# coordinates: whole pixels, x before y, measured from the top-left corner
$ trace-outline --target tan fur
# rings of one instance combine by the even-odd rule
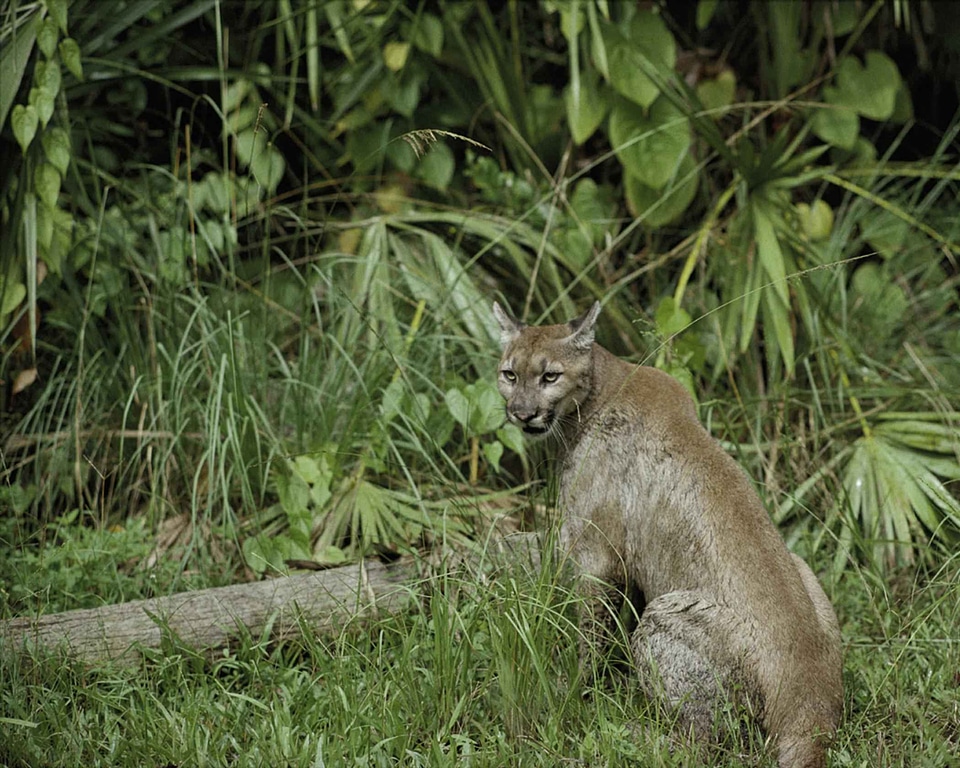
[[[561,547],[579,567],[585,602],[583,625],[585,658],[593,652],[589,644],[602,641],[604,617],[610,614],[601,599],[610,588],[636,587],[642,592],[644,608],[630,643],[643,687],[677,710],[680,727],[698,739],[714,739],[718,706],[730,700],[755,712],[777,750],[780,768],[817,768],[826,765],[826,748],[839,723],[842,707],[841,644],[836,614],[810,568],[799,558],[789,553],[745,473],[700,424],[691,398],[675,379],[656,369],[628,364],[593,342],[599,303],[582,317],[563,325],[529,327],[515,321],[494,304],[504,346],[498,380],[509,420],[535,438],[551,433],[561,440],[565,454],[560,490]]]

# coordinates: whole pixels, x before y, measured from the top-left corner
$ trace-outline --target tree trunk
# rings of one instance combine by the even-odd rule
[[[159,648],[165,636],[199,650],[217,649],[243,633],[259,638],[267,629],[272,640],[288,637],[308,628],[317,632],[338,632],[351,622],[363,622],[412,608],[429,589],[430,577],[439,570],[424,559],[408,557],[389,564],[376,561],[250,583],[187,592],[169,596],[29,618],[18,618],[0,622],[0,644],[5,652],[13,648],[65,650],[71,655],[86,661],[109,659],[136,663],[141,648]],[[539,564],[539,544],[534,534],[512,534],[488,545],[483,555],[455,554],[445,560],[443,567],[493,565]]]

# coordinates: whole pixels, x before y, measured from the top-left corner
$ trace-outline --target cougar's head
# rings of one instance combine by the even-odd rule
[[[589,394],[592,385],[593,347],[596,320],[601,306],[597,301],[584,315],[565,324],[542,326],[527,326],[508,315],[497,303],[493,303],[493,312],[500,326],[503,351],[498,370],[498,388],[505,400],[507,418],[529,437],[540,438],[549,434],[566,415],[576,412]]]

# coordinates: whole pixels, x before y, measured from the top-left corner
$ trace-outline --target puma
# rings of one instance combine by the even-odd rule
[[[754,713],[777,752],[779,768],[816,768],[826,765],[826,752],[843,710],[841,634],[835,612],[809,566],[787,550],[746,474],[700,424],[692,398],[674,378],[656,369],[627,363],[594,342],[599,303],[567,325],[528,326],[515,320],[494,302],[503,351],[497,380],[509,420],[533,439],[553,435],[561,442],[564,454],[560,488],[560,549],[577,566],[582,594],[581,661],[590,658],[604,638],[611,611],[604,599],[632,588],[641,592],[638,624],[629,641],[643,689],[675,712],[682,733],[704,743],[718,738],[717,708],[727,702]]]

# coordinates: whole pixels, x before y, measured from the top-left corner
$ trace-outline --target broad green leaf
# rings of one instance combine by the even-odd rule
[[[852,32],[860,21],[862,12],[856,3],[848,2],[838,2],[825,6],[825,11],[831,13],[831,25],[834,36],[839,37],[844,36]]]
[[[575,44],[580,33],[584,28],[586,21],[586,15],[583,8],[576,2],[572,2],[561,6],[560,10],[561,22],[561,31],[570,45]]]
[[[605,23],[601,22],[597,15],[595,5],[587,4],[587,12],[590,33],[589,37],[593,63],[599,73],[609,82],[610,78],[608,55],[608,40],[614,45],[618,33],[612,26],[608,15],[604,15]]]
[[[688,152],[680,163],[675,176],[660,190],[651,188],[628,173],[624,180],[624,191],[628,208],[633,216],[642,220],[648,227],[657,228],[673,223],[681,217],[695,197],[699,184],[700,175],[693,158]]]
[[[522,431],[510,422],[506,423],[496,431],[496,436],[499,441],[516,454],[523,456],[525,453],[525,444]]]
[[[890,117],[891,122],[904,123],[913,119],[914,113],[911,94],[909,88],[905,82],[901,80],[900,85],[896,93],[894,110]]]
[[[735,96],[736,88],[736,77],[732,70],[724,69],[716,78],[700,81],[696,87],[697,96],[706,110],[719,110],[732,104]],[[718,120],[724,113],[718,112],[713,117]]]
[[[251,127],[237,133],[235,142],[237,158],[242,165],[249,166],[254,158],[259,155],[263,154],[267,142],[264,132]]]
[[[291,464],[292,471],[310,485],[321,484],[328,485],[331,479],[331,474],[327,465],[326,460],[323,456],[317,457],[309,455],[299,455],[294,458]]]
[[[854,272],[851,282],[851,292],[854,298],[854,310],[859,318],[882,338],[887,337],[897,324],[903,320],[909,309],[909,301],[900,285],[878,265],[873,263],[865,263]]]
[[[47,240],[43,247],[39,249],[39,255],[48,268],[51,274],[59,276],[63,275],[63,264],[73,245],[73,234],[77,227],[71,213],[59,207],[51,210],[44,206],[38,206],[37,212],[38,229],[49,226],[52,231],[52,237]]]
[[[603,242],[605,235],[609,231],[612,219],[616,214],[616,209],[606,192],[606,188],[598,186],[594,179],[584,178],[577,182],[569,201],[578,228],[585,228],[587,237],[591,244],[599,244]]]
[[[433,14],[424,12],[416,20],[410,39],[414,46],[420,50],[436,58],[440,57],[443,48],[444,38],[443,22]]]
[[[240,108],[247,96],[253,89],[253,85],[251,81],[244,78],[241,78],[228,84],[222,89],[221,100],[221,109],[226,113],[233,113]],[[230,128],[235,132],[243,128],[252,123],[256,116],[256,108],[253,108],[253,114],[251,119],[247,120],[245,119],[241,125],[231,120]]]
[[[618,158],[628,173],[642,183],[656,190],[662,189],[675,174],[690,145],[691,138],[689,124],[684,114],[665,98],[659,98],[652,106],[647,114],[635,104],[619,99],[610,116],[609,134],[611,142]]]
[[[50,15],[63,34],[67,34],[68,0],[44,0],[44,4],[47,8]]]
[[[42,87],[40,88],[32,88],[29,95],[30,103],[35,107],[41,126],[45,128],[52,117],[55,109],[55,102],[56,94]]]
[[[210,171],[194,186],[195,204],[198,208],[204,208],[214,213],[225,214],[230,212],[230,190],[233,186],[231,180],[218,172]]]
[[[409,72],[384,78],[381,84],[381,89],[387,101],[394,110],[406,117],[412,118],[420,102],[422,87],[424,83],[424,76],[414,73]]]
[[[445,401],[449,411],[471,436],[480,436],[496,430],[503,422],[503,401],[496,388],[493,384],[484,380],[467,385],[459,389],[450,389],[445,395]]]
[[[581,145],[592,136],[603,120],[609,109],[608,99],[603,94],[598,73],[591,68],[581,73],[579,80],[579,89],[575,91],[572,84],[565,89],[564,96],[567,118],[574,144]]]
[[[340,565],[346,563],[348,558],[343,549],[333,545],[326,545],[315,550],[312,558],[315,562],[326,565]]]
[[[204,251],[208,248],[214,253],[220,253],[224,250],[225,240],[224,230],[221,222],[213,220],[205,220],[201,219],[197,221],[197,228],[199,237],[198,242],[205,246]],[[198,252],[198,261],[202,266],[206,266],[209,262],[208,258]]]
[[[822,92],[827,106],[816,109],[811,119],[811,127],[815,135],[830,145],[849,150],[853,149],[859,135],[860,125],[859,117],[854,110],[841,104],[835,88],[825,87]]]
[[[283,175],[285,168],[285,161],[283,155],[271,144],[267,144],[264,150],[255,156],[250,164],[251,170],[258,183],[271,193],[276,189]]]
[[[708,26],[715,12],[718,5],[718,0],[698,0],[696,12],[696,26],[698,30],[702,31]]]
[[[37,45],[47,59],[51,59],[57,51],[57,47],[60,37],[60,33],[55,22],[50,18],[45,18],[39,26],[36,41]]]
[[[34,174],[34,183],[36,192],[41,201],[47,208],[52,209],[56,208],[60,190],[61,178],[59,173],[55,167],[49,163],[43,162],[36,167]]]
[[[500,467],[500,460],[504,451],[504,445],[498,441],[492,441],[484,444],[482,448],[484,456],[489,464],[493,467],[495,471],[499,471]]]
[[[454,418],[461,426],[466,428],[469,424],[470,414],[470,404],[463,392],[455,388],[448,390],[445,394],[445,402],[449,411]]]
[[[862,136],[858,136],[852,151],[853,158],[847,160],[847,166],[851,168],[871,168],[877,165],[877,152],[876,148],[869,140]]]
[[[46,62],[43,67],[38,66],[35,76],[36,83],[39,88],[48,92],[54,98],[59,94],[62,82],[62,76],[59,63],[55,61]]]
[[[263,534],[258,536],[246,538],[243,542],[242,548],[244,560],[249,568],[259,575],[268,571],[275,572],[282,571],[283,563],[279,554],[271,539]]]
[[[332,496],[330,489],[329,484],[332,479],[332,474],[310,485],[309,495],[315,512],[319,512],[324,510]]]
[[[591,239],[585,230],[572,223],[570,226],[559,228],[553,232],[553,241],[557,243],[557,247],[562,251],[566,259],[578,272],[589,269],[594,256],[594,247]]]
[[[278,571],[282,573],[287,569],[286,560],[312,560],[313,556],[310,546],[310,532],[300,527],[295,528],[291,527],[286,534],[276,535],[272,540],[277,553],[278,565]]]
[[[699,402],[695,383],[691,371],[684,365],[674,360],[670,360],[662,369],[682,385],[698,406]]]
[[[494,384],[482,379],[474,385],[476,397],[474,410],[472,415],[471,424],[477,435],[484,435],[497,429],[504,421],[504,409],[502,397]]]
[[[309,514],[310,494],[309,486],[303,478],[294,473],[288,476],[280,474],[276,478],[276,482],[279,499],[282,508],[288,517],[294,518]]]
[[[26,289],[25,285],[19,282],[12,282],[0,278],[0,320],[19,306],[26,296]]]
[[[69,137],[65,130],[58,127],[53,127],[43,133],[41,139],[46,158],[58,171],[62,178],[66,176],[69,166],[71,155]]]
[[[660,71],[669,72],[674,69],[676,62],[676,45],[674,37],[667,27],[661,15],[653,10],[644,10],[637,13],[630,21],[625,34],[627,44],[639,49]]]
[[[449,186],[453,178],[455,170],[455,159],[452,151],[446,143],[436,141],[430,148],[419,162],[417,169],[417,175],[436,189],[444,190]]]
[[[381,397],[380,408],[380,415],[383,422],[386,423],[393,419],[397,414],[401,412],[405,399],[404,382],[400,377],[390,382],[390,384],[385,388]]]
[[[658,87],[643,70],[642,54],[631,48],[625,42],[608,43],[608,54],[609,81],[613,88],[620,94],[634,103],[644,107],[648,107],[661,95]]]
[[[393,41],[385,44],[383,50],[383,59],[388,69],[394,72],[399,72],[406,64],[410,51],[410,43]]]
[[[802,230],[806,237],[815,242],[828,239],[832,231],[834,220],[833,210],[827,202],[819,198],[811,205],[804,203],[797,203],[796,209]]]
[[[44,205],[40,205],[36,211],[36,239],[38,251],[42,253],[48,250],[53,243],[54,231],[54,217],[50,215],[51,209]]]
[[[83,81],[83,71],[81,59],[81,54],[79,46],[75,40],[71,38],[66,38],[59,43],[59,50],[61,59],[69,71],[79,80]]]
[[[413,145],[407,141],[399,141],[393,140],[386,145],[385,152],[385,156],[395,168],[405,173],[413,173],[415,167],[418,163],[420,159],[419,149],[425,157],[426,152],[421,145]]]
[[[11,127],[15,137],[24,154],[35,136],[39,125],[39,118],[36,107],[32,105],[18,105],[13,108],[10,118]]]
[[[901,78],[896,65],[889,57],[878,51],[867,51],[863,65],[855,56],[847,56],[838,64],[836,76],[836,88],[833,92],[835,103],[851,108],[859,114],[872,120],[883,121],[888,119],[893,115],[897,93],[901,86]]]
[[[878,209],[865,214],[861,221],[861,229],[863,238],[885,259],[890,259],[903,253],[910,243],[911,227],[909,223],[902,218],[886,210]]]
[[[660,94],[660,90],[650,75],[655,72],[666,79],[672,73],[676,60],[676,43],[659,14],[645,11],[637,14],[632,20],[625,34],[611,28],[605,38],[609,81],[615,90],[631,101],[644,107],[650,107]]]
[[[692,322],[692,318],[686,310],[676,304],[675,299],[671,296],[667,296],[660,301],[655,312],[655,324],[658,334],[666,340],[686,330]]]
[[[426,393],[415,393],[413,397],[413,401],[410,409],[408,409],[408,416],[415,416],[420,422],[424,422],[431,416],[431,399]]]

